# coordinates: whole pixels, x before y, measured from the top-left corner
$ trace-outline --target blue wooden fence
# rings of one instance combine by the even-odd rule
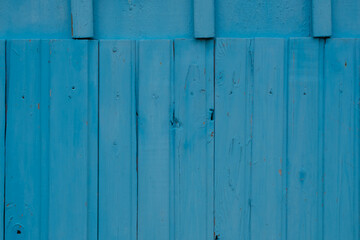
[[[334,239],[360,240],[360,125],[360,43],[358,39],[268,38],[255,38],[243,39],[218,38],[213,40],[14,40],[0,41],[0,154],[6,157],[0,159],[0,197],[5,200],[0,205],[0,239],[140,239],[292,239]]]

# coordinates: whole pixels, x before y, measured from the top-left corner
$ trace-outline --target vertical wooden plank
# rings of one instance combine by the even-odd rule
[[[250,210],[249,201],[249,166],[250,159],[246,159],[246,152],[250,152],[251,140],[249,134],[249,117],[247,114],[249,90],[248,87],[250,79],[248,77],[249,62],[248,47],[249,40],[245,39],[217,39],[215,50],[215,112],[215,125],[216,129],[215,140],[215,235],[221,239],[249,239],[249,233]]]
[[[319,40],[307,38],[299,39],[291,39],[289,46],[289,71],[288,122],[288,168],[286,173],[288,178],[287,191],[288,196],[287,203],[287,239],[308,239],[310,240],[321,239],[321,215],[318,211],[318,207],[321,206],[321,196],[322,190],[319,186],[319,179],[321,179],[321,165],[322,160],[319,156],[320,136],[320,124],[321,108],[319,105],[319,86],[320,82],[319,77],[319,71],[320,67],[319,58]]]
[[[41,57],[40,61],[41,69],[41,82],[40,105],[38,106],[40,109],[41,140],[41,164],[40,168],[41,174],[41,187],[40,206],[41,204],[40,213],[40,228],[41,240],[47,240],[49,235],[48,234],[49,225],[48,221],[49,217],[49,126],[50,96],[50,84],[49,80],[50,74],[50,40],[41,40],[41,46],[40,51]]]
[[[355,159],[360,159],[360,41],[358,38],[356,41],[356,55],[355,53],[356,58],[355,62],[356,62],[355,66],[354,100],[355,107],[354,118],[354,129],[355,133],[354,138],[354,149]],[[355,168],[355,180],[354,187],[355,191],[354,196],[355,196],[354,205],[354,212],[360,213],[360,161],[355,161],[354,170]],[[354,222],[355,230],[354,228],[355,234],[355,238],[360,239],[360,218],[355,216]]]
[[[210,38],[215,37],[215,5],[214,0],[194,0],[194,37],[197,38]]]
[[[332,33],[332,13],[331,0],[312,0],[312,26],[313,36],[316,37],[331,37]]]
[[[4,207],[5,197],[4,193],[5,177],[5,140],[4,142],[5,134],[5,120],[6,116],[5,112],[6,106],[5,107],[6,102],[5,95],[5,82],[6,78],[5,75],[6,71],[5,60],[6,53],[5,55],[6,47],[5,48],[6,43],[5,40],[0,40],[0,239],[4,239]]]
[[[171,101],[171,73],[172,48],[170,40],[145,40],[139,42],[138,51],[138,141],[138,240],[149,239],[171,239],[170,232],[170,226],[172,222],[170,210],[170,193],[171,171],[170,167],[173,160],[171,153],[171,138],[170,121],[172,120]]]
[[[175,93],[175,117],[173,121],[177,126],[175,134],[175,174],[176,198],[175,202],[176,210],[176,239],[212,239],[214,231],[213,200],[214,146],[214,100],[214,42],[211,40],[207,41],[203,40],[198,41],[194,40],[175,40],[175,81],[174,85]]]
[[[91,38],[94,36],[93,21],[93,1],[91,0],[71,0],[71,29],[72,37],[75,38]]]
[[[324,117],[325,121],[324,150],[324,239],[346,239],[353,240],[358,239],[356,220],[359,216],[359,212],[356,209],[358,189],[356,189],[358,178],[355,166],[359,159],[355,156],[357,134],[356,136],[355,118],[358,113],[355,96],[359,95],[353,90],[356,89],[355,69],[356,65],[355,54],[355,40],[351,39],[334,39],[327,41],[325,48],[325,113]]]
[[[88,215],[94,210],[89,210],[93,204],[89,206],[89,198],[97,198],[93,191],[93,186],[89,186],[88,178],[92,175],[94,170],[90,168],[96,165],[92,163],[96,158],[89,156],[88,128],[89,122],[89,88],[88,84],[91,73],[88,68],[90,62],[89,45],[88,41],[53,40],[50,45],[50,94],[49,171],[49,239],[91,239],[95,236],[88,236],[88,231],[87,227],[90,221],[89,217],[95,217],[94,214]],[[97,48],[97,44],[92,46]]]
[[[99,110],[98,106],[99,98],[99,49],[99,44],[97,40],[88,41],[87,49],[88,53],[87,55],[88,61],[88,78],[87,82],[88,92],[87,104],[88,108],[87,113],[87,132],[88,136],[87,140],[88,144],[88,160],[87,185],[88,189],[87,202],[87,240],[98,240],[98,170],[99,158],[98,154],[99,124]]]
[[[135,41],[125,40],[112,41],[102,40],[100,44],[100,99],[99,154],[99,239],[118,239],[135,240],[136,234],[137,183],[136,160],[136,124],[135,101]]]
[[[268,38],[266,39],[256,39],[254,53],[254,80],[253,115],[253,134],[251,176],[251,239],[286,239],[283,234],[286,219],[284,219],[285,203],[286,198],[284,184],[286,182],[285,153],[286,114],[286,110],[285,66],[285,40]]]
[[[40,239],[41,195],[41,134],[42,128],[40,118],[40,112],[41,92],[40,41],[15,40],[7,42],[7,103],[8,107],[7,114],[6,157],[5,229],[5,239]]]

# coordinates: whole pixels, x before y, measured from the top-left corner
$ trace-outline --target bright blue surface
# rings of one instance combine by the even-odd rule
[[[29,41],[16,40],[7,42],[7,110],[6,147],[10,153],[6,155],[5,212],[5,239],[97,239],[97,234],[97,122],[98,117],[97,110],[97,59],[97,42],[63,40],[57,41]]]
[[[332,31],[332,35],[338,37],[349,37],[360,36],[360,2],[356,0],[317,0],[313,2],[305,0],[219,0],[214,2],[216,37],[307,37],[312,35],[314,29],[315,36],[328,36]],[[190,38],[194,37],[194,27],[203,37],[212,31],[212,16],[211,0],[196,0],[195,4],[200,3],[198,9],[194,9],[194,2],[190,0],[128,0],[124,1],[112,0],[93,0],[93,16],[91,14],[89,0],[73,0],[75,4],[77,1],[80,5],[74,5],[73,30],[76,37],[91,36],[92,24],[94,31],[94,37],[98,39],[109,38]],[[1,0],[0,5],[0,38],[18,38],[22,39],[37,38],[71,38],[71,0]],[[200,21],[194,21],[199,16]],[[87,6],[78,8],[75,6]],[[89,21],[93,17],[93,22]]]
[[[0,152],[1,156],[0,161],[0,176],[5,176],[5,144],[4,140],[5,136],[5,113],[6,109],[5,104],[5,81],[6,83],[5,76],[6,76],[5,72],[5,41],[0,41],[0,94],[1,100],[0,111],[1,109],[0,116],[1,131],[0,136]],[[0,208],[0,226],[4,226],[4,203],[3,199],[5,199],[4,190],[4,182],[5,178],[4,177],[0,177],[0,197],[1,201]],[[0,239],[3,239],[4,236],[3,229],[0,229]]]
[[[2,0],[0,4],[0,39],[0,62],[0,239],[9,240],[15,239],[144,240],[276,239],[289,240],[360,240],[360,41],[353,37],[360,37],[360,3],[355,0],[167,0]]]
[[[137,82],[138,86],[137,96],[138,100],[137,104],[138,120],[138,240],[153,239],[165,240],[173,238],[173,233],[171,227],[174,223],[172,211],[174,211],[172,193],[174,192],[171,180],[173,177],[174,160],[172,152],[172,133],[171,128],[172,106],[172,53],[172,42],[169,40],[151,40],[138,42],[138,78]]]
[[[136,125],[135,92],[135,41],[124,40],[120,41],[103,40],[99,42],[100,63],[99,68],[99,170],[99,239],[116,239],[131,240],[136,238],[137,181],[136,160]]]
[[[193,8],[194,16],[194,37],[197,38],[211,38],[215,37],[215,11],[214,7],[215,3],[215,0],[194,0],[194,10]]]
[[[11,40],[6,41],[6,62],[0,62],[0,72],[7,87],[6,166],[5,185],[5,223],[0,232],[7,239],[204,239],[263,239],[269,237],[279,239],[359,239],[359,144],[360,134],[359,41],[355,39],[268,38],[234,39],[221,38],[214,40],[103,40],[99,41],[77,40]],[[0,56],[5,57],[4,40]]]
[[[330,37],[332,34],[332,15],[331,0],[312,0],[312,36],[317,37]]]
[[[174,43],[174,104],[174,118],[172,121],[175,126],[175,204],[175,239],[212,239],[214,231],[214,183],[214,118],[214,44],[213,40],[208,41],[190,40],[176,40]]]
[[[71,27],[72,37],[76,39],[87,38],[91,38],[94,36],[93,21],[93,1],[91,0],[71,0]]]

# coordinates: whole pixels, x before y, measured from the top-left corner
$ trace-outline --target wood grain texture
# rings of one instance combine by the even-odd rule
[[[312,33],[314,37],[331,37],[332,33],[332,13],[331,0],[312,0]]]
[[[50,73],[50,41],[46,40],[41,40],[41,44],[40,48],[41,56],[40,62],[41,70],[40,75],[41,73],[40,107],[40,115],[41,137],[41,164],[40,168],[41,174],[41,193],[40,200],[41,204],[40,213],[40,234],[41,240],[45,240],[48,239],[49,233],[49,190],[49,131],[50,101],[50,83],[49,79]]]
[[[170,206],[171,202],[171,182],[172,174],[171,165],[174,160],[171,149],[172,143],[171,129],[172,111],[172,92],[171,88],[172,84],[172,45],[170,40],[143,40],[138,43],[138,133],[138,240],[151,239],[165,240],[172,239],[170,226],[174,224],[171,218]]]
[[[82,57],[87,58],[88,63],[87,67],[88,77],[86,82],[88,90],[87,107],[87,134],[88,154],[87,185],[88,192],[87,199],[87,240],[98,240],[98,169],[99,161],[98,163],[99,155],[99,133],[98,131],[99,123],[99,71],[98,67],[99,65],[99,41],[92,40],[87,42],[87,54]]]
[[[174,65],[175,71],[175,110],[173,122],[176,126],[175,137],[175,184],[176,188],[175,193],[176,239],[192,239],[203,240],[213,238],[214,227],[213,204],[214,193],[213,186],[214,160],[213,156],[214,152],[214,64],[214,42],[211,40],[207,41],[185,40],[175,40],[175,61]]]
[[[71,32],[72,38],[91,38],[94,36],[93,17],[93,0],[71,0]]]
[[[135,42],[127,40],[118,40],[116,41],[100,41],[100,97],[99,154],[99,239],[123,239],[132,240],[136,238],[137,202],[137,183],[136,160],[136,123],[135,100]]]
[[[5,40],[0,40],[0,239],[4,239],[4,209],[5,197],[4,193],[5,175],[5,123],[6,113],[5,115],[6,107],[6,99],[5,90],[6,92],[5,86],[6,76],[5,78],[6,72],[5,58],[6,54],[6,44]]]
[[[94,142],[87,140],[95,136],[88,133],[89,123],[94,128],[97,124],[93,120],[97,114],[89,111],[89,107],[97,107],[91,99],[98,97],[90,95],[96,92],[97,70],[92,67],[97,64],[97,45],[86,41],[74,41],[58,40],[50,42],[50,91],[49,144],[49,239],[93,239],[97,237],[97,227],[92,225],[95,221],[91,218],[97,218],[97,209],[93,209],[97,204],[97,181],[88,181],[97,174],[97,150],[88,148],[95,146]]]
[[[287,239],[308,239],[310,240],[321,239],[322,214],[321,213],[322,191],[321,184],[322,172],[321,168],[322,164],[321,153],[321,133],[320,129],[321,121],[321,107],[319,103],[320,96],[321,82],[319,75],[321,71],[320,56],[320,41],[312,39],[291,39],[289,45],[289,57],[288,118],[288,166],[286,174],[288,179],[287,186]]]
[[[251,176],[251,239],[285,239],[286,212],[286,154],[286,92],[286,81],[285,68],[287,67],[285,55],[286,55],[286,41],[282,39],[256,39],[254,43],[254,81],[253,110],[252,153]]]
[[[40,65],[41,59],[40,49],[41,45],[41,41],[31,41],[15,40],[7,42],[7,90],[8,94],[7,101],[8,108],[7,112],[6,159],[5,227],[5,239],[40,239],[41,233],[41,172],[41,164],[42,160],[41,151],[41,134],[42,130],[41,121],[41,69]]]
[[[251,102],[248,101],[251,96],[251,84],[252,80],[249,71],[251,62],[250,48],[251,40],[243,39],[217,39],[215,47],[215,124],[216,131],[215,136],[215,235],[224,239],[249,239],[250,217],[250,176],[249,172],[251,159],[249,158],[251,149],[251,116],[247,114],[251,112]]]
[[[92,240],[97,238],[97,141],[98,115],[97,108],[98,77],[97,70],[98,52],[97,41],[76,42],[63,40],[50,41],[46,40],[12,40],[7,43],[8,115],[6,145],[8,152],[6,159],[5,229],[6,239],[62,239],[72,238]]]
[[[356,108],[358,92],[356,92],[358,83],[357,78],[355,73],[358,66],[356,59],[356,41],[352,39],[334,39],[326,42],[325,49],[325,99],[324,128],[325,132],[324,139],[324,235],[324,239],[346,239],[353,240],[358,239],[358,234],[355,227],[359,224],[358,199],[358,177],[356,168],[358,160],[356,153],[356,139],[358,136],[355,131],[356,127],[355,122],[359,113],[358,106]]]
[[[197,38],[210,38],[215,37],[215,1],[213,0],[194,0],[194,37]]]

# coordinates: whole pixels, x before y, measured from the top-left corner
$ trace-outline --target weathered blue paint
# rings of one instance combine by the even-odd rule
[[[172,234],[171,227],[174,223],[172,211],[174,209],[172,204],[173,198],[170,194],[174,191],[171,179],[173,178],[173,164],[174,158],[172,152],[172,139],[171,122],[173,113],[172,110],[172,60],[173,48],[172,41],[168,40],[149,40],[138,42],[138,61],[137,96],[138,100],[137,104],[138,118],[138,240],[151,239],[157,239],[162,240],[173,239]]]
[[[99,89],[100,94],[99,99],[99,176],[99,239],[117,239],[136,240],[137,203],[137,182],[136,159],[136,131],[135,88],[135,41],[125,40],[114,41],[110,40],[104,40],[100,42],[99,80],[100,84]]]
[[[232,239],[241,238],[261,239],[271,236],[278,239],[359,239],[359,233],[359,120],[360,114],[359,101],[359,42],[353,39],[337,39],[325,41],[320,39],[299,38],[290,40],[278,39],[217,39],[215,55],[215,208],[215,234],[220,238]]]
[[[286,66],[286,40],[282,39],[256,39],[254,42],[253,90],[252,105],[252,134],[251,165],[250,169],[251,173],[251,219],[250,224],[251,228],[250,233],[252,239],[283,239],[285,235],[286,209],[286,160],[285,156],[286,144],[286,110]]]
[[[215,13],[214,4],[215,6],[214,0],[194,0],[194,37],[197,38],[210,38],[215,37]]]
[[[332,17],[331,0],[312,0],[312,33],[314,37],[330,37],[332,34]]]
[[[42,159],[41,152],[41,141],[42,133],[49,130],[41,127],[41,109],[47,106],[41,106],[41,89],[40,85],[41,81],[41,41],[29,41],[15,40],[7,42],[7,112],[6,145],[7,152],[6,157],[5,228],[5,239],[16,239],[19,234],[24,239],[40,239],[41,232],[41,214],[42,210],[41,187],[42,161],[46,161],[49,159]],[[42,67],[46,68],[47,64]]]
[[[97,239],[97,116],[97,65],[97,42],[61,40],[49,41],[15,40],[7,42],[7,84],[8,104],[6,146],[9,151],[6,155],[5,231],[5,239],[62,239],[66,238],[89,239]]]
[[[175,128],[175,226],[175,239],[195,239],[204,240],[213,238],[214,228],[213,204],[214,194],[213,184],[214,178],[214,139],[215,135],[214,122],[214,42],[202,40],[177,40],[173,43],[175,52],[174,57],[174,101],[175,105],[172,123]]]
[[[88,41],[74,41],[60,40],[50,42],[50,73],[49,80],[51,96],[50,96],[49,133],[49,233],[49,239],[92,239],[96,238],[96,225],[92,227],[91,222],[96,223],[90,218],[97,218],[97,208],[91,209],[97,206],[97,181],[88,181],[97,175],[97,163],[92,161],[96,161],[97,150],[89,141],[89,120],[93,120],[93,113],[89,111],[91,107],[97,109],[96,101],[88,100],[97,96],[91,96],[91,93],[97,93],[97,89],[91,90],[97,85],[89,84],[97,80],[97,68],[93,69],[94,63],[97,67],[97,46]],[[87,229],[89,223],[91,228]]]
[[[6,70],[5,61],[5,41],[1,40],[0,43],[0,100],[0,155],[0,239],[4,238],[4,201],[4,197],[5,163],[5,140],[4,142],[5,134],[5,113],[6,109],[5,100],[5,68]]]
[[[320,40],[308,39],[291,39],[289,43],[288,82],[288,88],[287,145],[287,167],[286,171],[287,181],[287,239],[321,239],[322,213],[321,215],[322,191],[322,161],[321,150],[322,134],[320,130],[322,123],[322,113],[319,99],[322,98],[321,78],[320,77],[322,65]]]
[[[250,165],[249,153],[251,149],[250,122],[251,117],[248,113],[250,104],[248,101],[250,96],[251,79],[249,79],[251,60],[250,47],[251,39],[216,39],[215,54],[215,218],[215,235],[221,238],[228,239],[249,239],[249,228],[250,210],[249,197],[250,191],[249,187],[250,177],[249,173]]]
[[[215,1],[212,8],[213,0],[196,0],[195,5],[199,3],[203,7],[198,10],[194,8],[194,0],[170,0],[166,1],[158,0],[130,0],[126,1],[110,0],[93,0],[93,22],[90,21],[92,14],[90,0],[59,0],[55,1],[41,0],[1,0],[0,5],[0,38],[18,38],[22,39],[35,38],[71,38],[71,14],[73,10],[74,31],[75,37],[90,37],[92,23],[95,38],[129,38],[133,39],[152,38],[193,38],[197,31],[212,32],[213,26],[212,9],[214,10],[216,37],[300,37],[319,36],[327,36],[332,35],[338,37],[360,37],[360,31],[360,2],[356,0],[281,0],[260,0],[256,1],[240,0],[227,0]],[[196,15],[205,22],[198,22]],[[76,7],[85,5],[86,7],[80,9]],[[199,30],[198,25],[202,26]]]
[[[9,40],[0,42],[0,126],[0,157],[0,177],[0,196],[3,200],[0,212],[2,226],[0,236],[6,239],[172,239],[321,239],[359,239],[360,155],[360,45],[358,39],[264,38],[218,38],[214,40],[195,39],[107,40],[94,41],[84,40]],[[101,33],[103,37],[171,37],[183,35],[192,38],[194,29],[192,15],[192,4],[178,3],[173,9],[168,3],[132,1],[126,3],[109,1],[94,11],[103,11],[93,19],[95,25],[99,19],[110,24]],[[310,36],[310,2],[289,2],[282,4],[224,1],[214,4],[231,10],[240,3],[253,26],[249,27],[242,16],[230,14],[223,19],[224,9],[218,7],[217,32],[229,36],[263,35],[292,36]],[[356,34],[356,25],[344,27],[342,34]],[[126,15],[135,21],[125,28],[126,21],[113,23]],[[296,5],[303,10],[289,18]],[[157,28],[156,22],[166,17],[170,18]],[[114,14],[126,4],[130,9]],[[161,6],[168,10],[156,16]],[[112,15],[104,16],[112,5]],[[171,28],[179,22],[178,30]],[[184,25],[183,16],[189,17]],[[275,17],[279,10],[283,15]],[[50,35],[39,32],[42,37]],[[5,115],[5,101],[8,109]]]
[[[358,146],[354,145],[359,137],[356,130],[358,123],[356,123],[358,111],[358,107],[359,91],[358,93],[359,79],[355,69],[360,66],[356,55],[357,45],[355,39],[335,39],[326,42],[325,49],[325,61],[324,65],[325,75],[325,90],[324,135],[324,239],[340,239],[342,238],[352,240],[359,239],[359,192],[358,183],[359,177],[357,168],[359,160],[356,154]]]
[[[93,19],[93,1],[91,0],[71,0],[71,29],[72,37],[75,38],[91,38],[94,36]]]

